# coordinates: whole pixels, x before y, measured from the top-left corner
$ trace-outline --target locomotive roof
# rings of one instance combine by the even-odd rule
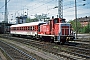
[[[13,25],[10,27],[14,27],[25,26],[31,26],[38,25],[43,23],[47,23],[45,22],[40,21],[38,22],[33,22],[20,24]]]

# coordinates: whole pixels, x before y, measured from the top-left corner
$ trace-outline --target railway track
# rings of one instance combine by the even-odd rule
[[[0,41],[0,46],[1,50],[2,50],[8,55],[11,60],[36,60],[36,59],[32,57],[32,56],[26,53],[21,50],[20,50],[17,48],[3,41]]]
[[[73,60],[79,60],[77,59],[85,60],[86,58],[86,60],[90,59],[90,48],[86,47],[86,44],[85,46],[81,44],[77,45],[68,45],[70,44],[62,45],[58,45],[53,43],[43,42],[33,40],[20,38],[13,37],[15,38],[11,38],[7,37],[11,40],[14,40],[21,43],[28,45],[30,45],[39,49],[41,49],[47,52],[54,54],[58,56],[61,56],[68,59]],[[7,38],[6,36],[5,38]],[[86,49],[87,48],[89,49]]]
[[[78,37],[78,39],[75,40],[81,42],[85,42],[88,43],[86,42],[90,43],[90,34],[86,34],[84,35],[83,33],[82,35],[78,35],[77,39]]]

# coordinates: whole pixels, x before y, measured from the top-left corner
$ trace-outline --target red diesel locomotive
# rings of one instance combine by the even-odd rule
[[[38,39],[39,38],[41,38],[43,41],[43,39],[53,42],[59,42],[61,44],[62,42],[62,44],[71,40],[74,40],[75,37],[73,33],[72,32],[71,24],[70,23],[66,23],[65,20],[65,19],[58,18],[54,18],[50,20],[49,19],[48,23],[44,22],[36,22],[26,23],[14,25],[10,26],[11,31],[10,29],[11,36],[12,35],[16,35],[21,36],[22,35],[27,36]]]

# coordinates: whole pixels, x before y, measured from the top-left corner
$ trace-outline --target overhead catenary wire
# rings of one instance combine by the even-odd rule
[[[7,4],[4,5],[1,7],[0,8],[1,9]],[[12,0],[8,0],[8,2],[6,3],[8,3]]]
[[[40,6],[33,8],[33,10],[41,7],[41,6],[44,6],[45,4],[51,3],[52,1],[50,1],[40,5]],[[64,7],[73,4],[73,2],[71,2],[70,4],[64,5]],[[34,6],[38,4],[35,4],[35,5],[31,5]],[[80,2],[79,0],[77,3]],[[44,2],[44,1],[41,1],[41,2]],[[23,9],[18,10],[19,11]],[[32,11],[32,9],[29,10]],[[7,3],[8,3],[10,0]],[[71,8],[69,7],[69,8]],[[54,1],[54,0],[53,1]],[[26,5],[25,5],[26,6]]]
[[[31,13],[32,11],[42,7],[43,6],[44,6],[49,3],[52,3],[54,1],[55,2],[55,0],[51,1],[53,0],[48,1],[50,2],[46,2],[36,7],[33,7],[39,4],[37,4],[30,6],[35,8],[31,9],[28,8]],[[71,2],[63,6],[66,7],[64,10],[72,8],[74,8],[74,5],[72,1],[69,1]],[[8,11],[11,12],[16,12],[24,9],[20,9],[16,11]],[[82,1],[79,1],[81,0],[77,1],[78,4]],[[37,12],[38,11],[38,13],[42,11],[37,10],[37,11],[34,12]],[[41,2],[45,2],[43,1],[45,0],[41,1]],[[86,5],[88,4],[86,3],[85,3]],[[85,8],[88,9],[90,8]],[[74,11],[73,9],[72,11]],[[56,4],[57,3],[55,3],[55,4]],[[67,7],[68,6],[70,7]],[[78,7],[79,7],[80,6],[78,6]],[[68,10],[68,12],[69,12],[69,11]],[[71,12],[71,11],[70,10],[70,12]],[[2,12],[1,11],[1,13],[2,13]]]

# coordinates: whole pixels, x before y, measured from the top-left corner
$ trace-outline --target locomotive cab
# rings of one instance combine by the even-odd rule
[[[55,25],[59,23],[65,23],[65,19],[55,18],[56,19],[49,20],[49,24],[51,33],[53,36],[55,34],[54,29],[55,31]]]
[[[72,30],[71,25],[70,23],[66,23],[65,19],[56,18],[49,21],[50,28],[50,31],[51,35],[54,35],[53,39],[54,37],[54,42],[57,42],[64,43],[74,39],[74,35],[72,34],[71,33]]]

